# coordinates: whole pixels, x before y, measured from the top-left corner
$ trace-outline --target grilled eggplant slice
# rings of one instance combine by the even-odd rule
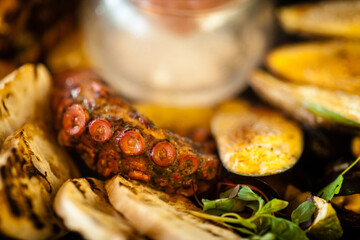
[[[322,42],[313,42],[301,43],[283,46],[273,50],[267,55],[267,65],[269,69],[291,82],[302,84],[308,84],[330,89],[346,91],[351,93],[358,94],[360,90],[360,42],[350,41],[326,41]]]
[[[26,64],[5,77],[0,83],[0,145],[5,139],[5,138],[21,127],[26,122],[33,120],[41,120],[48,121],[50,109],[49,101],[51,86],[51,78],[47,69],[42,65]]]
[[[315,86],[307,85],[298,85],[285,82],[261,70],[254,72],[251,78],[251,86],[260,97],[283,110],[300,121],[310,126],[317,127],[322,127],[342,130],[357,129],[360,127],[360,96],[342,91],[338,91],[320,88]]]
[[[278,17],[283,28],[290,33],[304,33],[310,35],[333,37],[352,38],[360,38],[360,1],[352,1],[338,0],[336,1],[322,1],[318,3],[310,3],[294,5],[281,8],[278,12]]]
[[[16,239],[42,239],[55,238],[61,236],[64,232],[64,228],[60,220],[56,217],[52,208],[53,200],[57,191],[63,182],[69,178],[76,177],[78,174],[69,157],[59,145],[46,128],[39,124],[27,123],[20,129],[6,139],[2,147],[0,154],[0,233]]]
[[[142,185],[135,181],[129,181],[118,175],[107,181],[105,187],[107,191],[110,203],[124,216],[137,231],[154,240],[165,240],[170,239],[174,240],[211,239],[236,239],[241,238],[230,230],[221,228],[196,217],[186,211],[191,210],[198,211],[197,207],[192,204],[189,200],[179,195],[171,196],[167,194]]]
[[[79,233],[86,239],[116,239],[120,240],[133,239],[143,239],[127,222],[124,217],[119,214],[110,204],[107,199],[107,195],[105,190],[103,181],[93,178],[80,178],[69,180],[62,185],[57,194],[54,203],[54,208],[58,216],[62,218],[66,227],[71,230]]]
[[[246,101],[235,100],[223,103],[216,112],[211,122],[211,130],[216,140],[221,161],[228,170],[239,175],[260,176],[271,175],[285,171],[291,168],[298,161],[303,149],[303,139],[302,130],[298,124],[292,120],[288,119],[278,112],[265,107],[252,105]]]

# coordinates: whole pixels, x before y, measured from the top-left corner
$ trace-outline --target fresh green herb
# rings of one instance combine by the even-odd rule
[[[346,172],[350,170],[360,159],[360,157],[359,157],[347,168],[332,182],[320,191],[317,195],[322,198],[326,200],[326,201],[330,201],[333,197],[334,195],[339,193],[344,179],[343,176]]]
[[[304,106],[311,111],[316,114],[320,116],[338,123],[350,126],[359,127],[360,127],[360,123],[345,116],[339,113],[333,111],[319,104],[304,100],[303,102],[303,106]]]
[[[275,240],[277,239],[275,234],[274,234],[270,232],[268,232],[261,236],[258,235],[249,237],[250,238],[242,238],[242,240]]]
[[[225,192],[220,195],[222,198],[215,200],[209,200],[203,199],[202,201],[204,204],[203,212],[190,211],[193,215],[216,222],[245,234],[250,239],[268,240],[273,239],[301,239],[307,240],[306,232],[301,229],[298,224],[290,221],[283,218],[275,217],[274,213],[278,212],[287,207],[288,202],[277,199],[273,199],[266,203],[261,197],[254,192],[247,186],[238,186]],[[243,216],[247,209],[252,211],[250,215]],[[216,215],[212,215],[215,211]]]
[[[224,199],[220,199],[212,200],[202,199],[202,202],[204,206],[203,209],[203,211],[207,211],[215,209],[218,210],[225,212],[241,212],[243,211],[245,206],[245,202],[241,200],[236,199],[222,198]]]
[[[260,218],[259,219],[262,223],[260,228],[272,233],[276,236],[276,239],[288,240],[299,239],[303,240],[308,239],[306,235],[306,232],[301,229],[298,225],[288,220],[270,215],[267,215]]]
[[[315,211],[316,207],[311,201],[306,201],[301,204],[292,212],[291,217],[292,222],[298,224],[309,221],[310,220]]]

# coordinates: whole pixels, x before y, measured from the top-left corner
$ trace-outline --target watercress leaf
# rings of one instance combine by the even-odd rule
[[[220,210],[226,212],[239,212],[243,211],[245,206],[245,202],[241,200],[237,199],[230,199],[226,198],[224,199],[220,199],[212,200],[202,199],[202,203],[204,204],[203,209],[203,211],[206,211],[214,209]]]
[[[307,221],[311,218],[314,213],[316,208],[314,204],[310,201],[305,201],[302,203],[292,212],[291,217],[292,222],[296,223],[294,224],[299,224]]]
[[[276,237],[273,233],[269,232],[259,238],[257,239],[262,240],[275,240],[276,238]]]
[[[262,213],[267,213],[271,214],[272,213],[277,212],[287,207],[289,202],[275,198],[270,201],[266,203],[260,211]]]
[[[263,199],[251,190],[250,187],[246,186],[242,186],[237,195],[238,198],[245,201],[263,201]]]
[[[335,194],[339,193],[342,185],[343,180],[343,176],[341,175],[339,175],[336,179],[320,191],[317,195],[322,198],[326,200],[326,201],[330,201],[333,197]]]
[[[273,233],[269,232],[261,236],[256,236],[250,239],[253,240],[276,240],[276,237]]]
[[[220,209],[226,211],[230,211],[233,209],[235,200],[231,199],[220,199],[212,200],[202,199],[203,207],[203,211],[206,211],[212,209]]]
[[[306,235],[305,231],[304,231],[296,224],[292,222],[285,219],[276,217],[269,215],[263,215],[259,217],[259,221],[262,222],[262,228],[263,228],[267,227],[263,225],[267,225],[268,231],[272,233],[276,236],[276,239],[285,240],[291,240],[295,239],[300,240],[308,240],[308,238]]]
[[[230,194],[234,189],[235,188],[231,188],[229,189],[224,192],[220,193],[220,198],[228,198]]]
[[[276,240],[276,236],[273,233],[269,232],[267,233],[266,233],[263,235],[257,235],[251,236],[247,238],[242,238],[242,240]]]

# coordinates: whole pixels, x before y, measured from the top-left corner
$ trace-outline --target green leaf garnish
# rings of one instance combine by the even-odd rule
[[[241,186],[227,190],[225,193],[221,194],[222,198],[214,200],[209,200],[203,199],[202,201],[204,204],[203,212],[190,211],[193,215],[216,222],[248,236],[248,239],[281,239],[285,240],[302,239],[307,240],[306,233],[297,224],[285,219],[273,216],[273,214],[287,207],[288,203],[289,202],[278,199],[273,199],[267,203],[247,186]],[[239,215],[244,212],[246,208],[251,209],[252,213],[251,216],[243,217],[245,216]],[[207,213],[215,213],[215,215],[211,215]],[[239,207],[235,205],[239,203]]]
[[[212,200],[202,199],[202,203],[204,204],[203,209],[203,211],[206,211],[214,209],[221,210],[225,212],[229,212],[230,211],[235,212],[239,212],[243,211],[245,206],[245,202],[237,199],[222,198],[224,199],[220,199]]]
[[[360,159],[360,157],[359,157],[347,168],[332,182],[321,190],[320,191],[317,195],[322,198],[326,200],[326,201],[330,201],[333,197],[334,195],[339,193],[343,182],[343,175],[353,167]]]
[[[292,222],[296,223],[294,224],[299,224],[307,221],[310,220],[315,211],[316,207],[311,201],[306,201],[301,204],[292,212],[291,217]]]
[[[266,213],[265,214],[269,213],[269,214],[280,211],[288,206],[288,202],[286,201],[281,200],[277,199],[272,199],[272,200],[266,203],[263,208],[258,211],[262,213],[262,214]]]
[[[320,116],[338,123],[345,125],[357,127],[360,127],[360,123],[341,114],[333,111],[321,105],[308,101],[304,100],[303,103],[303,107],[304,105],[307,109]]]
[[[301,229],[298,225],[292,222],[282,218],[275,217],[271,215],[267,215],[265,216],[264,216],[259,219],[262,223],[262,228],[267,228],[269,232],[273,233],[277,238],[275,239],[290,240],[296,239],[299,240],[307,240],[306,232]]]

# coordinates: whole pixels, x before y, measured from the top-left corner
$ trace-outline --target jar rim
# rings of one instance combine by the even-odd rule
[[[240,5],[243,5],[250,0],[129,0],[141,8],[152,12],[157,13],[164,15],[183,16],[211,12],[229,8]]]

